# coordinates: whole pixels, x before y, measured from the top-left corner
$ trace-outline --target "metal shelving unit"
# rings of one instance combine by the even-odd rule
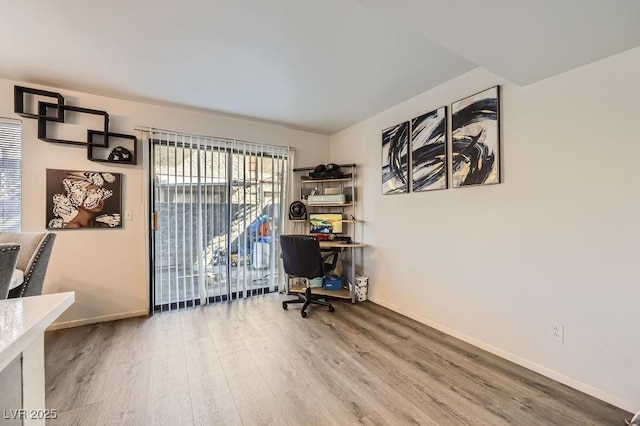
[[[298,199],[304,203],[308,213],[335,213],[339,211],[343,217],[343,229],[342,235],[350,237],[351,243],[343,243],[323,241],[320,246],[324,249],[339,249],[341,252],[343,287],[345,282],[350,284],[350,288],[334,291],[314,288],[314,292],[318,291],[336,298],[351,299],[352,303],[356,303],[356,286],[355,279],[357,271],[356,255],[359,255],[361,263],[363,258],[362,251],[365,245],[357,241],[357,230],[360,226],[360,237],[362,237],[361,225],[363,221],[356,219],[357,205],[357,195],[356,164],[341,164],[340,167],[349,177],[333,179],[312,179],[308,177],[308,172],[314,171],[313,167],[293,169]],[[326,188],[339,188],[339,193],[345,195],[346,202],[341,204],[331,203],[309,204],[306,199],[313,189],[319,194],[325,194]],[[301,234],[309,234],[309,220],[289,220],[293,223],[295,232]],[[290,290],[299,291],[298,287],[292,286]]]

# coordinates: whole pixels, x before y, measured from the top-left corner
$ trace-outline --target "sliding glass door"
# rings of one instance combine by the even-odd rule
[[[283,212],[289,156],[288,148],[259,145],[223,139],[214,139],[160,132],[150,132],[150,163],[152,185],[151,196],[153,227],[151,247],[152,257],[152,304],[155,310],[173,309],[251,296],[277,290],[279,249],[276,238],[284,223]]]

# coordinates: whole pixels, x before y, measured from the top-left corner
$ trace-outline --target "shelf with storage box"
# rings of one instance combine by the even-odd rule
[[[339,290],[330,290],[322,288],[313,288],[311,292],[337,298],[350,299],[353,303],[357,302],[355,280],[358,264],[355,260],[357,255],[360,259],[360,267],[363,259],[362,250],[366,245],[359,242],[356,237],[356,230],[362,237],[361,220],[356,219],[357,198],[356,185],[356,164],[339,165],[342,176],[313,178],[309,173],[315,171],[315,167],[298,168],[294,169],[294,187],[299,201],[303,203],[307,214],[303,217],[293,217],[289,219],[295,234],[312,234],[319,237],[321,250],[339,250],[342,282],[343,288]],[[288,292],[293,293],[304,292],[305,286],[299,283],[287,288]],[[312,219],[320,221],[321,225],[312,224]],[[339,222],[338,232],[333,232]],[[326,238],[323,233],[326,225]]]
[[[324,295],[336,298],[347,299],[351,299],[351,293],[348,289],[332,290],[327,290],[321,287],[319,288],[312,288],[312,294]],[[306,289],[304,285],[296,284],[289,287],[289,293],[305,293]]]

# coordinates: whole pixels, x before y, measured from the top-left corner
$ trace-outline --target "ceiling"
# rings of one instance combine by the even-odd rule
[[[480,66],[520,85],[525,85],[640,45],[640,1],[636,0],[278,0],[136,0],[87,1],[71,0],[41,1],[3,0],[0,18],[0,77],[112,97],[202,109],[267,121],[329,135]]]

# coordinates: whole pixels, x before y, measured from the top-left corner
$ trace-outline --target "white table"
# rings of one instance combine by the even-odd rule
[[[47,327],[67,309],[75,300],[75,292],[60,293],[37,296],[0,300],[0,372],[22,352],[22,391],[23,407],[14,407],[22,410],[22,416],[25,426],[34,425],[44,425],[45,401],[44,346],[44,333]]]

